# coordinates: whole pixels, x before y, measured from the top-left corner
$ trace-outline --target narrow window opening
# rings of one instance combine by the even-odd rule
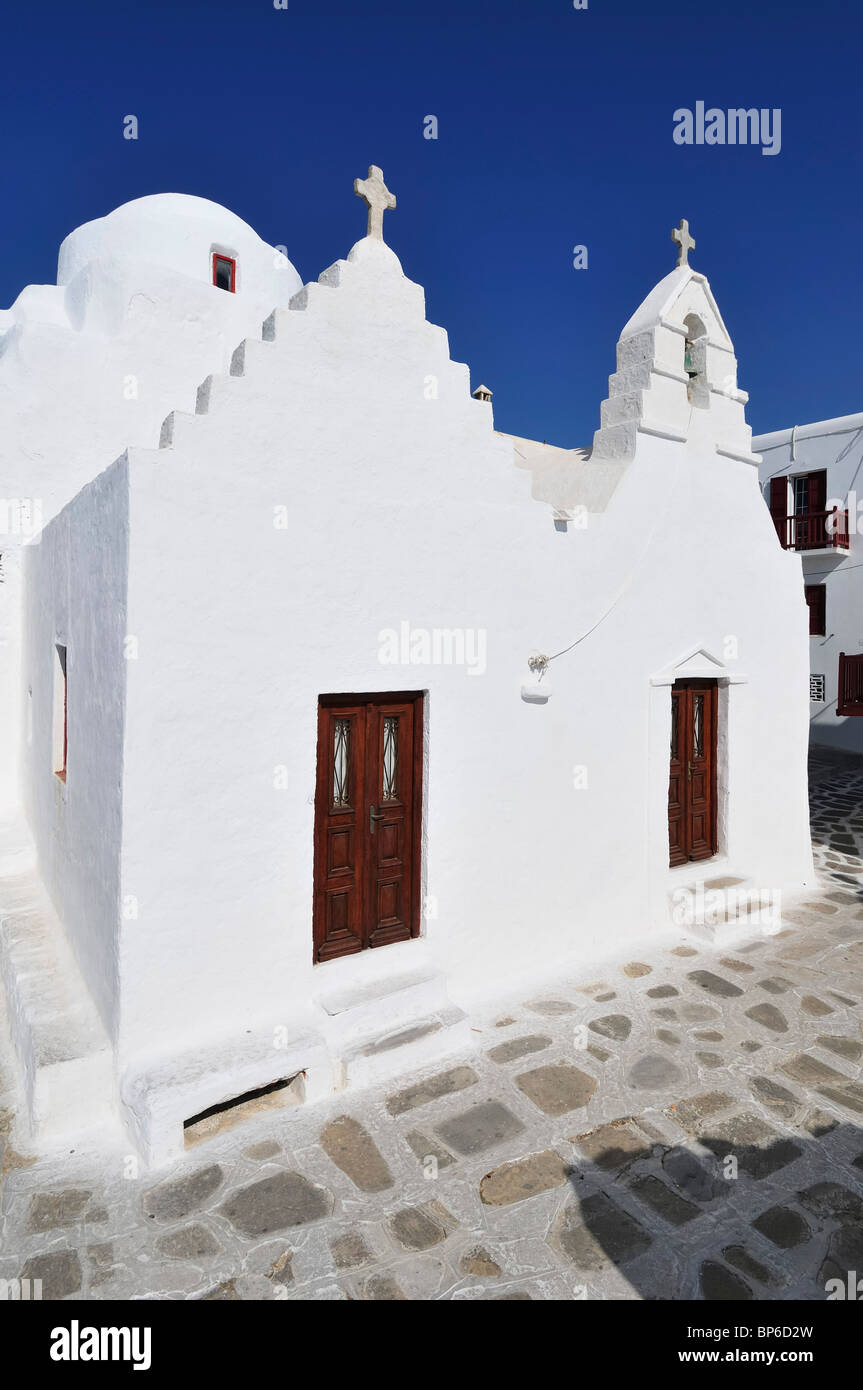
[[[805,585],[805,597],[809,612],[809,636],[826,636],[826,584]]]
[[[67,649],[65,645],[55,644],[53,699],[53,768],[56,775],[61,781],[66,782],[67,768],[68,724],[67,715]]]
[[[213,253],[213,282],[214,286],[232,293],[236,291],[236,260],[227,256],[217,253]]]
[[[305,1072],[300,1072],[216,1104],[184,1120],[184,1139],[186,1148],[242,1123],[260,1113],[288,1106],[302,1105],[305,1099]]]
[[[690,314],[683,320],[686,333],[684,348],[684,369],[689,379],[688,396],[691,404],[699,408],[709,408],[710,400],[709,384],[707,377],[707,328],[696,314]]]

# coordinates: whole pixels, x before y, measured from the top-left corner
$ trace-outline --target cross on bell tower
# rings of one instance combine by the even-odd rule
[[[357,178],[354,182],[354,193],[363,198],[368,207],[367,237],[383,240],[382,224],[384,211],[396,208],[396,198],[386,187],[381,169],[377,166],[371,165],[368,171],[368,177],[364,180]]]
[[[687,219],[682,219],[678,228],[672,229],[671,238],[679,247],[678,253],[677,266],[688,266],[688,254],[690,250],[695,250],[696,240],[690,236],[688,223]]]

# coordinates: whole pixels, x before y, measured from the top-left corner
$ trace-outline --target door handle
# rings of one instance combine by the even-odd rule
[[[374,836],[375,830],[375,821],[385,818],[383,812],[376,812],[373,805],[369,805],[369,833]]]
[[[692,776],[692,762],[690,759],[687,764],[687,780],[691,782]]]

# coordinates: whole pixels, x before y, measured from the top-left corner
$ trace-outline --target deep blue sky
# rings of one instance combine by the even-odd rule
[[[685,215],[698,242],[691,263],[707,274],[734,341],[755,432],[863,410],[860,249],[863,242],[863,124],[860,71],[863,10],[858,3],[745,0],[590,0],[587,11],[575,11],[570,0],[406,0],[399,4],[294,0],[277,12],[270,0],[11,2],[4,8],[0,130],[0,307],[8,306],[26,283],[54,282],[58,243],[76,226],[144,193],[179,191],[208,197],[231,208],[273,244],[284,244],[304,280],[313,279],[364,233],[364,210],[351,185],[375,161],[399,200],[384,227],[408,275],[426,287],[429,317],[449,330],[452,355],[493,389],[496,427],[565,445],[590,444],[620,329],[642,298],[675,263],[669,229]],[[752,147],[680,147],[672,141],[672,112],[701,100],[709,106],[782,108],[782,150],[773,158]],[[132,112],[140,121],[138,142],[123,140],[122,118]],[[572,269],[573,245],[588,245],[589,270]],[[423,117],[439,117],[439,140],[423,139]]]

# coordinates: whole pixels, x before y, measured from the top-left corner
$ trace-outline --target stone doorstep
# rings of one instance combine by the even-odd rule
[[[775,934],[761,919],[761,907],[739,907],[735,904],[730,904],[721,914],[711,911],[710,915],[719,919],[711,923],[685,924],[683,928],[687,936],[722,949],[748,938],[769,936]],[[714,892],[732,890],[739,895],[760,893],[759,886],[752,879],[725,874],[712,878],[676,882],[669,897],[670,908],[675,909],[674,894],[685,890],[695,896],[699,889],[706,896]]]
[[[437,1015],[451,1007],[443,973],[429,968],[363,982],[353,987],[341,988],[317,995],[314,1002],[322,1012],[321,1029],[336,1054],[364,1037],[370,1042],[402,1027],[407,1028],[422,1020]]]
[[[391,1026],[371,1037],[365,1035],[341,1052],[344,1083],[352,1088],[371,1085],[432,1064],[442,1063],[454,1055],[462,1055],[478,1046],[479,1036],[471,1027],[468,1014],[452,1004],[434,1014],[413,1018],[395,1028]]]
[[[725,949],[748,939],[769,936],[774,934],[760,919],[759,912],[751,913],[746,912],[742,913],[726,914],[716,923],[687,927],[687,935],[700,942],[714,946],[719,949]]]

